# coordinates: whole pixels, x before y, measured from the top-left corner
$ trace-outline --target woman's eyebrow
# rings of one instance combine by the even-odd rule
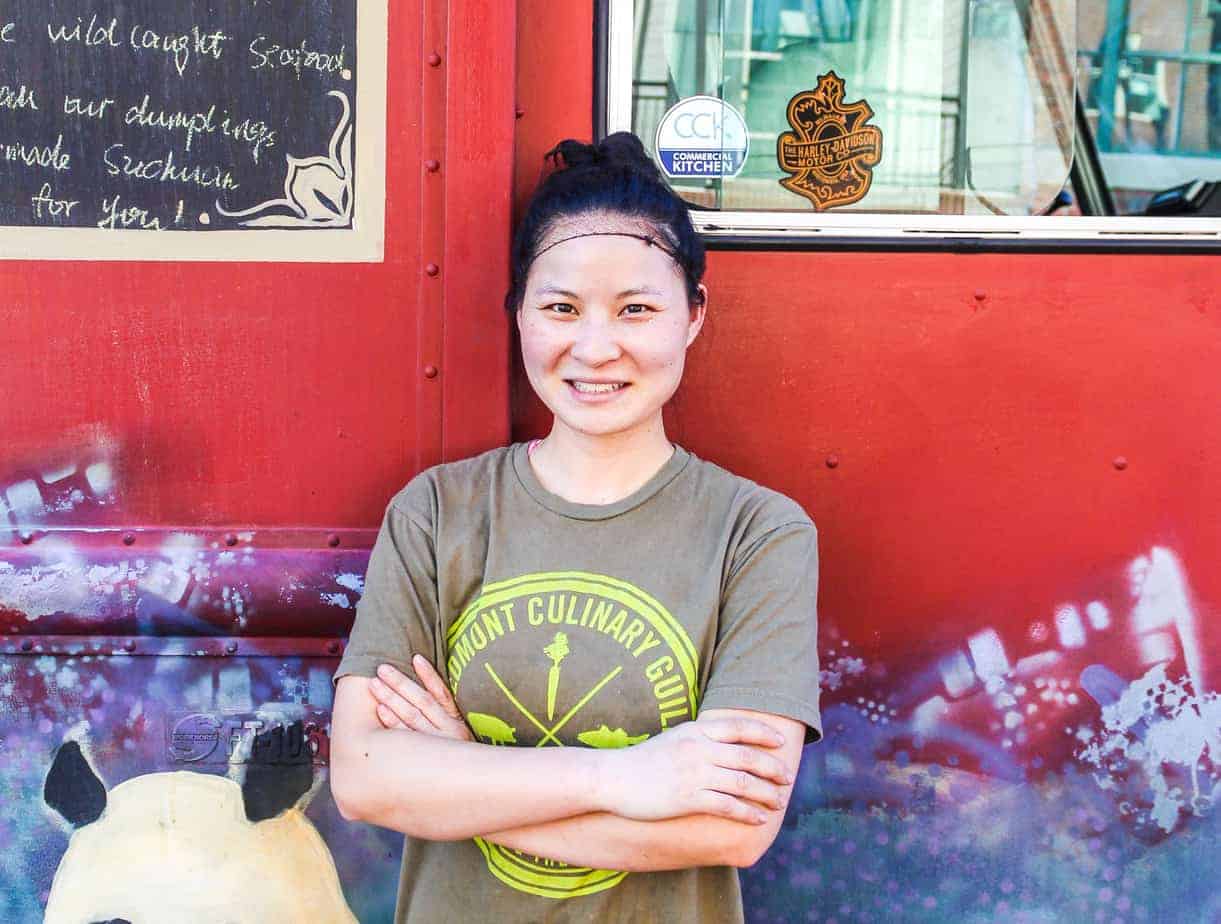
[[[580,296],[573,292],[554,285],[549,284],[541,287],[537,290],[539,295],[558,295],[579,300]]]
[[[656,288],[648,286],[637,286],[619,292],[615,298],[619,299],[641,295],[648,295],[656,297],[661,297],[665,294]],[[581,299],[578,294],[553,284],[545,284],[536,291],[538,295],[557,295],[574,299]]]

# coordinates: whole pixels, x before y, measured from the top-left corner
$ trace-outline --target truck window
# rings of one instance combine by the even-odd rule
[[[1220,211],[1221,149],[1221,0],[603,0],[607,14],[606,131],[631,130],[641,137],[680,194],[697,209],[697,223],[708,233],[810,233],[1087,235],[1105,233],[1123,214],[1125,231],[1216,236],[1221,223],[1201,219],[1213,191]],[[1105,195],[1090,196],[1080,173],[1092,168]]]

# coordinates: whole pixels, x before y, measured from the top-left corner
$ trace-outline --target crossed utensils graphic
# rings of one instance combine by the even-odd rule
[[[621,665],[614,668],[600,680],[553,726],[549,729],[527,709],[509,689],[489,663],[485,662],[484,666],[492,679],[517,710],[544,735],[535,746],[540,748],[549,741],[561,747],[565,745],[555,736],[572,717],[609,682],[624,669]]]

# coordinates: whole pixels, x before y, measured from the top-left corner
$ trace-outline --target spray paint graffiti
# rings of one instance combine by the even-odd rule
[[[336,924],[355,924],[356,920],[344,899],[332,857],[324,841],[302,811],[314,783],[308,748],[285,748],[286,740],[303,740],[301,724],[265,731],[254,739],[241,784],[227,777],[184,771],[139,775],[107,790],[75,740],[66,741],[57,751],[43,787],[46,801],[73,829],[51,886],[44,920],[49,924],[102,920],[225,920],[240,924],[260,924],[268,920],[307,920]]]
[[[970,633],[961,646],[910,665],[876,662],[828,625],[823,677],[826,742],[807,750],[784,830],[766,858],[742,876],[749,921],[787,921],[1121,921],[1215,922],[1221,919],[1221,885],[1214,868],[1221,823],[1214,806],[1221,786],[1221,706],[1209,686],[1200,626],[1182,563],[1168,548],[1154,548],[1077,602],[1065,602],[1015,635],[989,626]]]
[[[825,742],[808,749],[783,832],[765,859],[742,876],[749,921],[1210,922],[1221,920],[1221,886],[1212,866],[1221,839],[1220,710],[1208,656],[1212,627],[1199,618],[1181,559],[1160,546],[1089,581],[1041,616],[969,622],[959,645],[883,653],[854,637],[834,613],[822,615]],[[106,452],[87,452],[0,473],[0,593],[0,761],[0,833],[8,843],[32,845],[0,856],[0,920],[38,920],[51,901],[56,860],[70,850],[68,833],[55,813],[32,813],[53,760],[47,742],[86,740],[117,792],[160,786],[185,771],[234,792],[260,732],[300,722],[310,749],[317,798],[301,801],[311,825],[330,850],[339,882],[358,920],[386,920],[392,916],[401,840],[394,832],[342,822],[325,790],[327,729],[338,640],[359,602],[373,531],[271,530],[169,530],[119,526],[121,481]]]
[[[0,856],[0,920],[140,920],[149,901],[159,902],[153,919],[211,919],[209,901],[222,897],[226,920],[379,920],[392,908],[400,839],[393,832],[347,824],[338,815],[326,789],[331,680],[342,636],[361,591],[374,530],[181,530],[122,526],[121,484],[113,440],[75,441],[44,463],[10,463],[0,475],[0,698],[0,837],[25,846]],[[29,811],[42,800],[53,767],[65,768],[48,744],[79,741],[114,785],[104,786],[83,756],[70,775],[101,800],[92,822],[70,801],[43,813]],[[285,767],[273,767],[270,789],[259,743],[296,728],[309,756],[293,787],[274,783]],[[259,799],[250,784],[294,797],[257,820],[242,813]],[[141,847],[152,829],[177,862]],[[209,874],[171,882],[194,865]],[[124,870],[104,873],[111,860]]]

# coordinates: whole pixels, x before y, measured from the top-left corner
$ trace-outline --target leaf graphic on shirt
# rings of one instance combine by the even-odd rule
[[[604,749],[613,748],[621,748],[637,744],[645,740],[650,736],[646,733],[636,736],[630,736],[622,727],[612,730],[604,724],[598,728],[579,733],[577,737],[581,743],[594,748]]]

